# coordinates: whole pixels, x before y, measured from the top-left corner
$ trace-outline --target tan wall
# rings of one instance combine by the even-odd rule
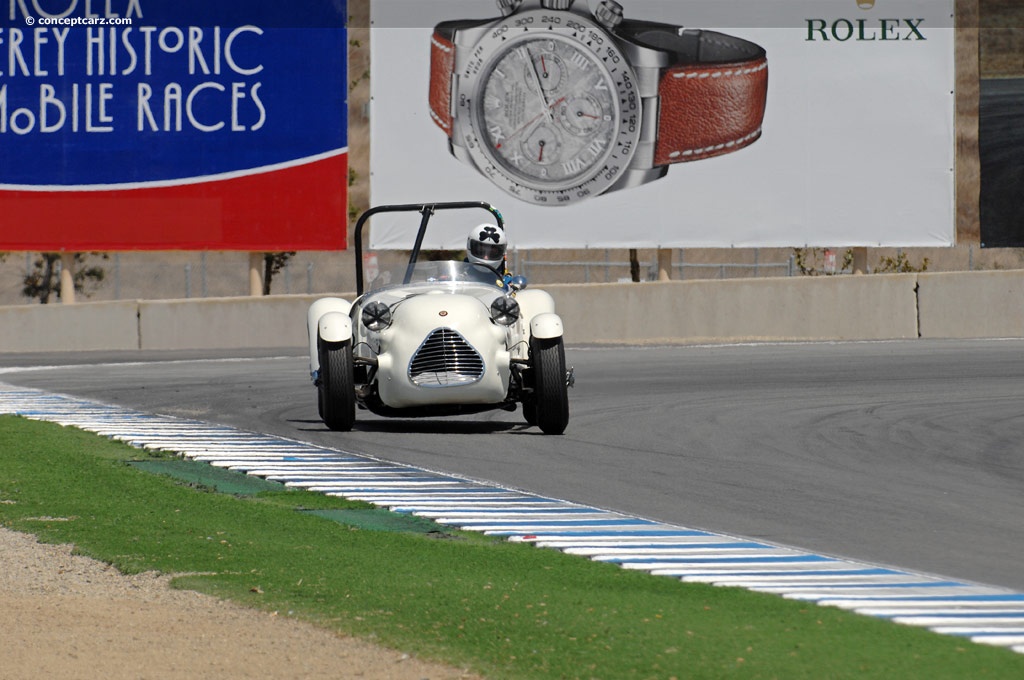
[[[935,274],[919,274],[920,289],[919,300],[921,337],[932,338],[1011,337],[1024,337],[1024,272],[1017,271],[979,272],[966,276],[951,277]]]
[[[566,327],[566,337],[569,342],[718,342],[762,340],[884,339],[917,337],[914,275],[880,275],[876,276],[817,277],[743,280],[547,286]]]
[[[318,296],[295,295],[281,296],[139,302],[139,346],[143,349],[163,350],[174,349],[220,349],[304,346],[307,342],[305,320],[306,309]]]
[[[1024,271],[782,278],[772,279],[547,286],[565,323],[568,343],[665,343],[997,337],[1024,337]],[[0,352],[116,350],[229,349],[268,347],[306,348],[305,316],[308,305],[319,296],[295,295],[267,297],[0,307]]]
[[[134,350],[139,348],[138,329],[138,305],[134,301],[104,302],[76,305],[48,305],[0,307],[0,352],[29,352],[115,350]]]

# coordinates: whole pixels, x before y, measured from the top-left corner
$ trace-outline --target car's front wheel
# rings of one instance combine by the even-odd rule
[[[562,338],[546,339],[532,338],[530,342],[532,367],[534,384],[533,407],[533,420],[545,434],[562,434],[567,426],[569,418],[568,393],[563,342]],[[524,402],[524,410],[529,407]]]
[[[318,405],[322,420],[333,431],[350,431],[355,421],[355,391],[352,346],[350,341],[333,343],[320,339],[318,345],[320,367]]]

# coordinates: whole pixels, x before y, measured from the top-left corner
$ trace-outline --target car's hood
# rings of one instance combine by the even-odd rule
[[[435,301],[439,298],[450,297],[464,297],[476,299],[485,309],[490,307],[491,302],[496,298],[505,294],[501,288],[477,283],[457,283],[418,285],[413,285],[389,288],[364,295],[355,302],[355,306],[361,308],[371,301],[378,301],[386,304],[397,312],[396,304],[400,307],[406,305],[410,300],[424,297]]]
[[[435,291],[406,297],[392,307],[392,329],[400,329],[404,332],[415,334],[425,334],[437,328],[444,327],[451,328],[466,336],[476,335],[480,329],[486,329],[488,337],[493,324],[490,317],[489,304],[493,296],[486,300],[471,294],[454,294]]]

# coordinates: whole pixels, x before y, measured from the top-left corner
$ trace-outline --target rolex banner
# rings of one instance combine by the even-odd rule
[[[940,246],[954,243],[954,0],[463,0],[372,0],[371,192],[373,204],[481,200],[495,204],[507,220],[510,243],[520,248],[639,247]],[[410,247],[411,229],[378,215],[370,233],[375,248]],[[460,248],[469,224],[451,224],[427,248]]]
[[[0,12],[0,250],[47,251],[197,249],[273,251],[345,248],[347,211],[346,12],[345,1],[188,0],[2,0]]]

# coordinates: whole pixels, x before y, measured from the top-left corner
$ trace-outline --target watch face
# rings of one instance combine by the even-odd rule
[[[456,135],[460,136],[478,167],[498,186],[521,199],[543,205],[565,205],[602,193],[626,170],[639,137],[640,103],[632,70],[611,38],[583,17],[573,14],[540,10],[509,17],[497,23],[475,47],[471,62],[460,76]]]

